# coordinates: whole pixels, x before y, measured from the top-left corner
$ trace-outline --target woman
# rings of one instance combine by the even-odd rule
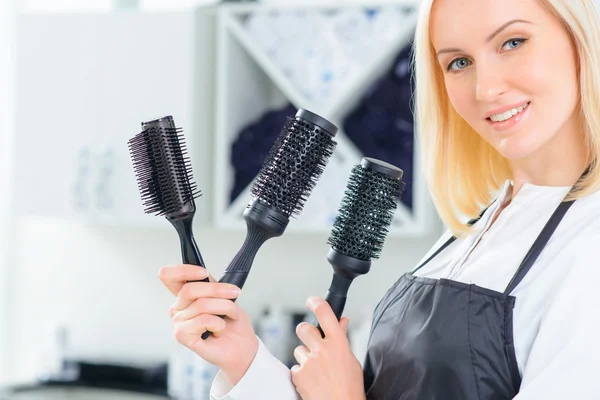
[[[415,40],[417,116],[427,180],[439,214],[449,229],[413,271],[402,276],[385,295],[375,311],[364,371],[353,355],[345,334],[347,318],[337,321],[323,298],[310,298],[306,305],[316,314],[327,337],[323,340],[315,326],[300,323],[296,332],[304,344],[293,353],[299,364],[289,371],[266,351],[253,332],[248,318],[238,305],[227,300],[226,285],[215,283],[183,283],[187,279],[202,278],[201,269],[185,265],[161,270],[161,278],[178,298],[171,310],[177,339],[223,369],[213,384],[212,399],[378,399],[600,399],[600,348],[595,341],[600,331],[600,301],[594,292],[600,277],[600,194],[600,169],[597,162],[600,151],[600,21],[590,0],[422,0]],[[216,337],[204,342],[198,336],[207,329],[217,332]],[[226,322],[213,315],[227,314]]]

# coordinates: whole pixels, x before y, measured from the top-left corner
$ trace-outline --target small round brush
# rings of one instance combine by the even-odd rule
[[[205,267],[205,265],[195,241],[192,230],[192,223],[196,209],[194,199],[201,195],[192,177],[191,163],[187,153],[184,137],[181,128],[177,128],[171,115],[158,119],[142,123],[142,132],[138,134],[128,141],[130,153],[145,213],[163,216],[175,227],[180,239],[183,263]],[[210,282],[207,277],[203,282]]]
[[[328,241],[331,247],[326,257],[334,271],[333,278],[325,298],[330,305],[338,320],[341,319],[350,286],[355,277],[368,273],[371,266],[371,260],[379,258],[399,201],[405,186],[402,180],[403,171],[395,166],[373,158],[363,158],[360,164],[352,169],[344,195]],[[317,324],[319,330],[324,338],[323,329]]]
[[[265,241],[271,238],[280,236],[284,233],[290,218],[299,214],[326,166],[337,144],[334,139],[338,129],[334,124],[307,110],[299,109],[294,118],[288,117],[283,129],[272,147],[251,189],[252,199],[247,206],[243,215],[248,230],[244,243],[219,280],[242,288],[249,274],[256,254]],[[210,332],[204,332],[203,340],[210,336]]]

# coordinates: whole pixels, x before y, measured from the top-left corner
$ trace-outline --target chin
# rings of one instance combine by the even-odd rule
[[[504,139],[499,143],[494,146],[499,153],[505,158],[511,161],[514,161],[526,158],[530,156],[536,152],[542,145],[533,145],[521,139],[514,137]]]

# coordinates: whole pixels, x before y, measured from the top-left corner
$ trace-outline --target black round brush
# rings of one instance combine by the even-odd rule
[[[349,288],[355,277],[369,273],[372,259],[379,257],[401,196],[405,186],[402,180],[403,171],[395,166],[373,158],[363,158],[360,164],[352,169],[344,195],[328,241],[331,246],[326,258],[334,269],[334,275],[325,299],[330,305],[338,320],[341,318],[345,306]],[[322,328],[317,324],[322,336],[325,337]]]
[[[219,281],[229,283],[242,288],[249,274],[256,254],[266,240],[283,235],[291,217],[299,214],[327,164],[337,144],[334,139],[338,129],[334,124],[307,110],[299,109],[294,118],[288,117],[283,129],[271,149],[251,189],[252,199],[247,206],[243,214],[247,229],[247,235],[243,245],[224,272]],[[210,336],[210,332],[205,332],[204,339]]]
[[[165,117],[142,123],[142,132],[138,134],[128,141],[130,153],[142,200],[146,213],[165,217],[175,228],[180,238],[182,257],[184,263],[206,267],[195,241],[192,230],[192,223],[196,209],[194,199],[201,195],[192,177],[192,170],[181,129],[177,128],[171,115]],[[208,278],[201,281],[209,282]]]

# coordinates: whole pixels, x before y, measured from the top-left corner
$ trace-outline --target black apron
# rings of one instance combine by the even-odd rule
[[[512,323],[515,297],[510,294],[525,276],[547,243],[563,217],[574,201],[567,202],[563,200],[545,226],[530,249],[504,292],[499,292],[474,285],[446,279],[435,279],[413,276],[415,272],[426,264],[457,238],[452,237],[430,257],[413,271],[405,274],[389,289],[375,309],[364,367],[365,392],[368,400],[512,400],[518,392],[521,382],[514,348]]]

